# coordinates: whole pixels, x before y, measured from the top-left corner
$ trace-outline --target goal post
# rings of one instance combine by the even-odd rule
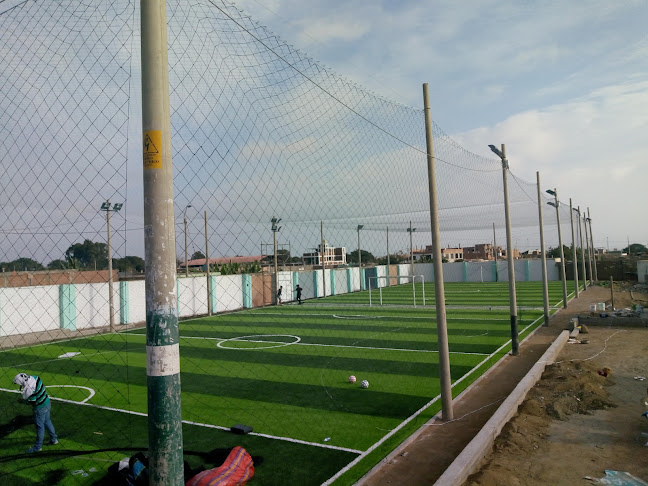
[[[385,285],[380,285],[380,281],[387,281],[388,283],[393,279],[398,279],[398,285],[401,285],[402,278],[407,281],[404,283],[412,283],[412,288],[413,304],[415,308],[417,304],[416,297],[416,282],[418,278],[422,285],[422,304],[425,305],[425,293],[424,284],[425,280],[423,275],[407,275],[405,276],[374,276],[368,277],[369,305],[373,307],[372,294],[372,290],[378,290],[379,294],[379,305],[383,305],[383,301],[382,290]],[[389,285],[389,289],[395,286]]]

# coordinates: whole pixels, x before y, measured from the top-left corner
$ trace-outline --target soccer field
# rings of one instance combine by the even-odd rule
[[[293,304],[246,310],[180,322],[182,399],[185,458],[190,464],[212,466],[215,457],[208,452],[242,444],[254,457],[263,457],[250,484],[281,485],[351,484],[440,409],[437,337],[433,284],[425,284],[426,304],[414,306],[411,284],[383,289],[383,305],[368,305],[368,291]],[[111,463],[147,448],[147,391],[145,329],[125,332],[87,337],[0,352],[1,383],[0,402],[0,446],[4,452],[0,465],[1,484],[95,484]],[[508,283],[445,284],[453,397],[462,391],[510,349],[510,318],[508,308]],[[35,455],[22,454],[33,441],[33,425],[25,423],[32,410],[16,402],[17,390],[10,383],[15,374],[22,371],[40,375],[53,398],[52,418],[60,437],[60,444]],[[541,282],[518,282],[518,326],[521,340],[543,322]],[[562,297],[560,282],[550,282],[550,304],[556,308]],[[248,424],[254,431],[242,437],[228,431],[235,424]],[[360,388],[361,380],[369,380],[369,389]],[[356,375],[357,383],[349,383],[348,376]],[[418,299],[424,290],[416,286]]]

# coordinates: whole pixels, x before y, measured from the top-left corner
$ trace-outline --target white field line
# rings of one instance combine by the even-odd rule
[[[241,337],[227,338],[202,337],[198,336],[181,336],[182,339],[214,340],[219,342],[234,341],[241,341],[264,344],[283,344],[285,345],[325,347],[346,348],[367,350],[415,352],[426,353],[439,353],[435,350],[427,350],[400,348],[377,347],[359,346],[344,345],[324,344],[298,342],[292,343],[278,342],[263,340],[241,339]],[[487,356],[487,353],[457,352],[450,352],[450,354],[465,355],[474,355]],[[239,349],[237,348],[227,348],[230,349]],[[259,348],[263,350],[268,348]],[[255,348],[248,348],[253,350]]]
[[[251,432],[248,434],[271,439],[278,440],[321,448],[330,449],[358,454],[362,454],[362,451],[353,449],[330,445],[311,442],[292,438],[259,433]],[[71,400],[54,397],[50,395],[51,400],[77,405],[86,406],[99,409],[139,416],[144,417],[148,417],[148,413],[139,412],[111,407],[103,406],[87,403],[84,401],[80,402]],[[182,420],[182,424],[192,425],[201,427],[221,430],[230,432],[230,428],[226,427],[186,420]],[[20,390],[15,390],[0,388],[0,391],[20,394]],[[58,385],[48,385],[48,387],[54,387]],[[73,387],[73,385],[68,385]]]
[[[321,485],[322,486],[328,486],[334,481],[358,463],[379,446],[419,415],[426,409],[440,399],[440,395],[438,395],[418,410],[404,421],[361,454]],[[511,342],[509,339],[508,341],[486,358],[483,360],[467,373],[451,385],[452,389],[473,373],[483,364]],[[523,332],[541,318],[541,316],[523,329]]]

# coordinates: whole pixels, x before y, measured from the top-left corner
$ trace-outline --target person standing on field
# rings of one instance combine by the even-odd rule
[[[301,296],[302,292],[303,289],[298,284],[295,290],[296,290],[296,299],[298,303],[298,304],[302,304],[302,300]]]
[[[54,445],[58,444],[58,438],[50,417],[51,403],[45,387],[40,377],[36,376],[32,376],[25,373],[18,373],[13,380],[14,384],[19,385],[22,395],[19,401],[32,405],[33,410],[33,414],[36,431],[36,440],[33,446],[25,451],[28,453],[33,453],[41,451],[43,443],[45,428],[50,436],[50,440],[47,445]]]
[[[280,286],[277,292],[277,305],[281,305],[282,293],[283,286]]]

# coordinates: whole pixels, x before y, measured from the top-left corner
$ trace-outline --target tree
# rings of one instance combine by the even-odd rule
[[[197,251],[193,253],[190,259],[193,260],[204,259],[206,258],[204,254],[200,251]]]
[[[135,272],[140,273],[144,272],[145,268],[145,263],[143,259],[139,257],[135,256],[127,256],[120,259],[113,259],[113,268],[121,272]]]
[[[633,255],[638,255],[648,253],[648,249],[645,245],[636,243],[632,243],[634,244],[630,244],[629,248],[630,250],[629,254]],[[628,247],[627,247],[623,249],[623,253],[624,253],[628,254]]]
[[[43,270],[44,268],[42,264],[30,258],[22,257],[10,262],[2,263],[2,267],[7,271],[25,271],[29,270],[34,271]]]
[[[67,261],[58,259],[57,260],[53,260],[47,265],[47,269],[56,270],[64,270],[68,268],[68,264]]]
[[[361,259],[363,263],[375,263],[376,259],[374,255],[369,252],[365,250],[361,250]],[[347,263],[358,263],[358,250],[355,250],[347,254]]]
[[[103,243],[96,243],[86,239],[83,243],[77,243],[69,247],[65,253],[66,259],[70,268],[77,268],[82,270],[95,269],[104,269],[108,267],[108,259],[107,244]]]
[[[571,247],[563,244],[563,250],[564,256],[566,261],[573,261],[573,253]],[[547,258],[560,258],[560,247],[551,247],[547,252]],[[580,249],[577,249],[577,255],[580,259]]]

